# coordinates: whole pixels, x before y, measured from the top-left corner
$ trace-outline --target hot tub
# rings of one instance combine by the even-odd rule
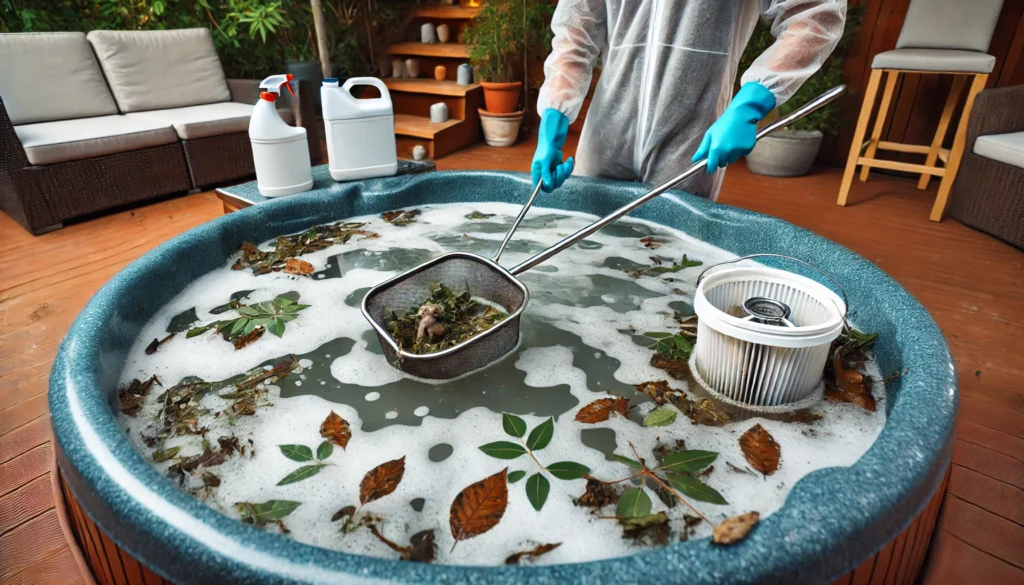
[[[958,393],[952,359],[937,326],[920,304],[880,269],[848,250],[780,220],[679,194],[666,195],[635,212],[636,217],[670,226],[736,254],[777,253],[798,257],[828,272],[847,288],[853,320],[863,329],[881,334],[874,353],[883,372],[906,371],[887,385],[887,423],[875,443],[854,466],[815,471],[795,484],[783,508],[766,518],[745,541],[733,547],[712,547],[706,538],[620,558],[589,563],[532,567],[477,567],[426,565],[346,554],[307,545],[254,529],[216,512],[176,488],[137,453],[114,419],[118,379],[130,345],[155,311],[196,278],[223,264],[244,240],[261,241],[331,221],[429,203],[501,201],[518,204],[530,193],[527,175],[493,172],[455,172],[329,185],[306,194],[265,203],[213,221],[169,241],[131,264],[96,294],[73,325],[53,366],[49,398],[58,463],[76,536],[100,582],[141,582],[155,573],[174,583],[340,583],[365,582],[470,583],[584,583],[646,580],[668,583],[819,583],[851,579],[851,571],[881,552],[866,571],[893,575],[897,582],[912,582],[923,558],[951,453]],[[541,205],[603,215],[644,192],[640,185],[576,178]]]

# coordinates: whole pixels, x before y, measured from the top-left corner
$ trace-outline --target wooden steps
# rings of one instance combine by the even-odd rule
[[[412,56],[433,57],[451,59],[469,59],[469,49],[468,45],[452,43],[436,43],[404,42],[392,45],[388,47],[388,54],[393,55],[403,55]]]
[[[413,12],[413,17],[428,19],[455,20],[470,20],[476,17],[481,12],[481,7],[451,6],[419,6]]]
[[[430,117],[395,113],[395,131],[399,157],[412,158],[412,149],[418,145],[426,147],[428,158],[433,159],[443,157],[480,140],[479,118],[468,120],[452,118],[442,123],[431,123]]]
[[[443,131],[453,127],[462,122],[462,120],[452,119],[442,123],[432,123],[428,117],[405,114],[394,114],[395,133],[398,135],[429,139],[433,139]]]
[[[441,96],[460,97],[464,96],[469,92],[479,88],[480,84],[474,84],[463,86],[454,81],[448,80],[438,81],[434,79],[418,78],[387,78],[382,80],[391,92],[397,91]]]

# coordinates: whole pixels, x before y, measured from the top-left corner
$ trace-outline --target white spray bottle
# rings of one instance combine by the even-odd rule
[[[288,82],[293,79],[292,74],[267,76],[260,84],[261,93],[250,120],[249,131],[259,192],[265,197],[276,197],[311,190],[313,183],[306,131],[303,127],[294,127],[287,124],[280,118],[275,104],[283,84],[294,95]]]

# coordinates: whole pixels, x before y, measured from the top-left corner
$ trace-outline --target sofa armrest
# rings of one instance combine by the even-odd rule
[[[969,123],[967,147],[971,150],[978,136],[1009,133],[1024,131],[1024,107],[1020,107],[1024,100],[1024,85],[1013,86],[986,90],[979,93],[976,98]]]
[[[30,166],[22,144],[15,131],[14,126],[7,113],[1,96],[0,99],[0,172],[6,172]]]
[[[290,83],[295,95],[294,99],[287,90],[283,91],[278,101],[278,107],[288,107],[291,111],[296,125],[305,128],[307,132],[307,139],[311,160],[315,164],[321,164],[322,154],[320,144],[320,123],[317,115],[316,98],[319,88],[307,80],[295,80]],[[232,102],[255,104],[259,98],[260,92],[260,80],[232,79],[227,80]]]

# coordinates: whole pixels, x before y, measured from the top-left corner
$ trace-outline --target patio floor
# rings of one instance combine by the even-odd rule
[[[867,184],[855,183],[848,209],[834,205],[842,170],[828,168],[800,179],[774,179],[750,174],[740,163],[726,175],[721,202],[775,215],[849,247],[891,274],[929,309],[946,336],[958,364],[961,398],[953,471],[923,579],[926,585],[945,583],[1024,584],[1024,384],[1024,253],[950,219],[938,225],[927,220],[935,191],[917,192],[912,181],[875,176]],[[96,290],[133,259],[171,237],[222,214],[221,204],[211,191],[154,203],[67,227],[41,237],[33,237],[0,212],[0,346],[0,584],[82,583],[57,521],[50,484],[51,447],[46,397],[48,374],[60,341],[74,318]],[[534,145],[527,143],[503,150],[479,145],[438,161],[438,169],[528,169]]]

